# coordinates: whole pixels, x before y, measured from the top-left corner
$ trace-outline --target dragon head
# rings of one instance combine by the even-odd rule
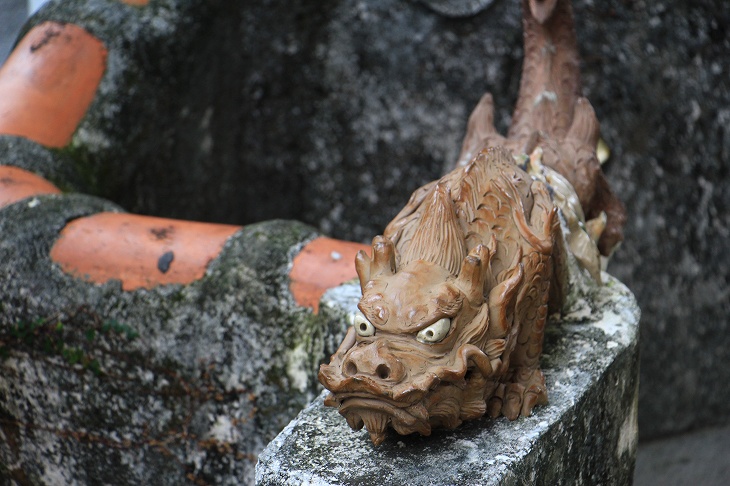
[[[359,429],[365,424],[375,445],[381,443],[390,424],[400,435],[418,432],[427,436],[433,427],[455,428],[463,420],[482,416],[486,410],[485,391],[489,384],[496,387],[489,355],[480,349],[486,337],[489,309],[480,293],[490,254],[484,246],[477,247],[464,261],[459,276],[455,277],[439,265],[421,260],[410,262],[397,272],[390,271],[388,256],[393,254],[393,243],[380,236],[373,245],[374,260],[361,253],[358,258],[358,268],[363,286],[363,296],[347,336],[329,365],[321,366],[320,379],[332,393],[326,403],[338,407],[352,428]]]
[[[381,444],[389,427],[403,435],[417,432],[427,436],[436,427],[455,428],[465,420],[501,413],[511,419],[530,412],[535,403],[546,401],[543,375],[538,369],[552,276],[553,242],[559,228],[557,213],[545,186],[514,165],[511,156],[503,149],[484,149],[467,165],[417,190],[401,213],[389,224],[384,233],[373,240],[371,257],[361,251],[355,261],[363,296],[346,337],[329,364],[320,366],[319,379],[331,392],[324,404],[336,407],[354,430],[366,427],[374,444]]]
[[[415,432],[428,436],[435,427],[454,428],[464,421],[485,415],[488,399],[499,385],[499,379],[507,364],[501,360],[508,342],[507,310],[514,305],[515,296],[524,275],[519,251],[510,270],[495,276],[490,261],[498,259],[494,241],[489,245],[477,244],[468,252],[465,236],[457,221],[449,189],[443,184],[437,184],[423,203],[420,220],[400,255],[391,238],[380,235],[373,240],[371,258],[361,251],[355,260],[363,295],[346,337],[329,364],[320,366],[319,379],[331,392],[324,403],[337,408],[354,430],[366,427],[374,444],[378,445],[384,440],[388,426],[403,435]]]

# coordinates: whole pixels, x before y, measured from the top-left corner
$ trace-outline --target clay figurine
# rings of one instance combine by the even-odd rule
[[[501,414],[511,420],[530,413],[534,406],[548,402],[545,379],[540,367],[544,328],[549,314],[560,311],[566,286],[566,251],[572,252],[593,278],[600,282],[599,250],[607,256],[621,239],[624,209],[608,187],[596,155],[598,123],[589,102],[577,94],[580,88],[577,49],[569,0],[524,0],[525,56],[520,94],[508,137],[499,136],[492,124],[492,100],[485,94],[471,116],[457,168],[440,179],[421,187],[372,245],[372,258],[360,251],[355,262],[363,295],[346,337],[328,365],[321,365],[319,379],[331,392],[324,404],[336,407],[354,430],[366,427],[374,444],[380,445],[390,427],[400,434],[429,434],[434,427],[455,428],[465,420]]]

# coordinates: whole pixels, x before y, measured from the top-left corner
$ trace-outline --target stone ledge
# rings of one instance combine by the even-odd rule
[[[566,484],[630,484],[634,468],[637,438],[638,372],[638,329],[640,312],[633,296],[623,284],[604,274],[607,285],[580,296],[574,294],[570,310],[559,322],[554,322],[547,329],[543,364],[549,392],[549,405],[535,408],[532,416],[514,421],[485,418],[468,423],[454,431],[439,431],[428,437],[390,435],[378,449],[373,447],[365,430],[352,431],[337,411],[323,405],[324,393],[299,414],[267,447],[260,456],[256,471],[256,485],[339,484],[378,485],[384,484],[419,485]],[[345,314],[356,299],[350,284],[326,295],[322,304]]]

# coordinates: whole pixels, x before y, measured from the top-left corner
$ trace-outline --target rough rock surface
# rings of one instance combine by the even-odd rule
[[[521,54],[519,10],[513,0],[465,1],[477,14],[458,18],[452,1],[353,0],[294,3],[282,0],[251,2],[158,0],[143,9],[105,0],[68,0],[47,5],[26,27],[50,19],[80,23],[110,46],[109,67],[97,99],[70,147],[55,154],[73,158],[75,189],[110,198],[133,212],[239,224],[278,216],[303,220],[334,237],[367,241],[397,213],[413,189],[440,176],[456,157],[468,114],[486,89],[494,93],[497,127],[506,127],[518,88]],[[648,319],[642,327],[641,436],[648,437],[730,420],[730,388],[717,386],[730,380],[730,319],[730,257],[725,247],[730,233],[730,93],[729,78],[730,10],[722,0],[677,1],[574,1],[579,42],[583,56],[584,93],[594,105],[613,156],[606,167],[610,182],[629,210],[626,240],[609,269],[633,290]]]
[[[607,286],[572,300],[571,309],[563,319],[548,326],[542,367],[546,374],[550,404],[533,409],[533,416],[513,421],[485,418],[467,423],[453,431],[436,431],[429,437],[390,435],[380,447],[374,448],[365,430],[352,431],[337,411],[322,404],[323,394],[293,420],[260,455],[256,473],[256,485],[343,484],[371,485],[392,484],[448,485],[591,484],[631,484],[638,434],[638,330],[639,312],[632,294],[615,279],[609,278]],[[344,310],[352,307],[354,293],[343,288],[325,297],[326,305]]]
[[[65,274],[49,260],[48,253],[60,229],[71,219],[105,210],[119,211],[112,203],[79,194],[25,199],[0,210],[0,354],[0,480],[0,484],[182,484],[189,480],[199,484],[251,484],[257,453],[316,395],[318,359],[334,348],[324,348],[324,336],[332,334],[328,321],[314,318],[309,310],[296,306],[288,290],[291,260],[305,242],[318,235],[312,228],[297,222],[273,221],[247,226],[229,239],[221,255],[211,263],[204,278],[189,285],[173,285],[123,292],[119,281],[93,285]]]

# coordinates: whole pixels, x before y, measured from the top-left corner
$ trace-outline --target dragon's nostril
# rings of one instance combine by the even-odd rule
[[[389,378],[390,376],[391,371],[389,367],[385,364],[379,364],[376,369],[376,373],[379,378],[384,380]]]
[[[352,376],[357,375],[358,371],[357,367],[354,362],[350,361],[349,361],[345,364],[344,371],[345,375],[348,376]]]

